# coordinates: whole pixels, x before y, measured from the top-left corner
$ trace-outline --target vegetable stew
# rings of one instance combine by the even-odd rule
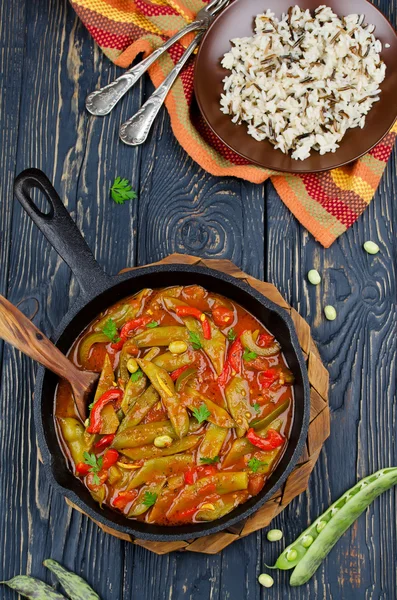
[[[267,329],[238,304],[198,286],[182,286],[154,290],[146,289],[112,306],[91,323],[76,341],[68,356],[78,367],[101,372],[96,392],[89,408],[89,417],[83,426],[76,415],[70,386],[65,380],[59,383],[56,398],[56,422],[62,448],[75,473],[100,505],[105,504],[128,517],[162,525],[175,525],[214,520],[227,514],[240,504],[259,493],[282,456],[287,444],[293,412],[293,378],[277,341]]]

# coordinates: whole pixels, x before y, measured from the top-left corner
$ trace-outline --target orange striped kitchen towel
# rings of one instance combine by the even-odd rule
[[[323,246],[328,247],[357,220],[373,197],[393,148],[397,132],[397,124],[375,148],[355,163],[325,173],[300,175],[278,174],[251,164],[228,148],[212,133],[199,112],[196,103],[192,104],[194,57],[191,58],[166,99],[166,106],[170,115],[173,132],[181,145],[192,158],[203,168],[214,175],[231,175],[256,183],[261,183],[270,177],[283,201],[294,215],[314,236]],[[72,5],[93,37],[111,61],[122,67],[128,67],[139,53],[149,54],[175,32],[194,19],[195,14],[205,5],[202,0],[70,0]],[[162,56],[148,71],[155,86],[159,86],[174,65],[178,61],[191,37],[191,33],[189,39],[183,39]]]

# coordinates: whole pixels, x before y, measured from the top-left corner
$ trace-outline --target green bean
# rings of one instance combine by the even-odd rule
[[[262,430],[269,426],[277,417],[286,411],[290,403],[289,399],[279,405],[270,413],[266,416],[261,419],[253,421],[250,425],[257,431]]]
[[[249,398],[249,382],[237,374],[236,376],[231,379],[225,390],[226,398],[229,411],[236,422],[238,426],[236,432],[238,437],[242,437],[249,428],[249,422],[255,414],[254,408],[250,405]]]
[[[139,492],[138,496],[132,505],[128,513],[128,517],[136,517],[141,515],[148,511],[151,506],[155,503],[162,490],[164,486],[166,481],[166,477],[162,477],[162,478],[142,487]],[[145,495],[148,493],[153,495],[154,502],[152,504],[146,500],[147,496]]]
[[[155,389],[159,393],[164,404],[173,427],[179,438],[183,437],[187,434],[189,427],[189,417],[186,408],[181,404],[180,399],[176,393],[174,383],[166,370],[150,362],[143,359],[137,359],[138,364],[150,380]]]
[[[184,353],[177,355],[173,354],[170,352],[166,352],[152,360],[153,363],[169,372],[171,372],[184,366],[189,365],[194,361],[194,354],[191,350]]]
[[[180,340],[185,341],[189,341],[189,333],[185,326],[161,326],[153,329],[148,329],[132,338],[135,344],[140,348],[156,346],[168,346],[170,342]]]
[[[6,585],[20,594],[31,600],[66,600],[65,596],[55,591],[53,588],[41,581],[32,577],[19,575],[8,581],[0,582],[1,583]]]
[[[277,341],[274,341],[272,345],[267,347],[262,347],[257,345],[254,340],[252,332],[247,330],[243,332],[240,338],[243,346],[252,352],[259,356],[272,356],[280,352],[280,346]]]
[[[112,366],[109,355],[106,354],[101,373],[98,382],[96,392],[94,398],[94,403],[110,388],[113,386],[114,378],[114,374]]]
[[[119,426],[119,419],[116,412],[114,408],[111,404],[107,404],[101,411],[101,422],[100,433],[101,435],[114,434],[117,430]]]
[[[102,509],[102,505],[105,500],[107,492],[106,486],[104,485],[100,485],[97,489],[93,490],[89,490],[91,495],[93,498],[100,506]]]
[[[200,458],[214,458],[219,455],[224,442],[226,438],[228,433],[228,429],[220,427],[212,423],[210,423],[207,428],[205,435],[202,441],[198,450],[197,457],[197,462],[200,463]]]
[[[118,429],[118,433],[139,424],[150,410],[160,399],[159,394],[151,384],[135,401],[129,408],[126,413],[124,418],[120,424]]]
[[[128,379],[128,382],[125,388],[123,398],[121,404],[121,408],[125,414],[134,406],[137,401],[138,397],[143,393],[146,387],[147,379],[141,371],[138,378],[133,377]]]
[[[122,305],[117,304],[108,310],[104,316],[95,324],[95,331],[102,331],[102,330],[109,318],[112,318],[118,329],[126,322],[136,317],[143,305],[145,298],[152,293],[152,290],[148,288],[144,288],[126,303]]]
[[[189,367],[181,373],[180,374],[177,379],[175,383],[175,388],[178,393],[182,391],[184,387],[189,380],[197,375],[197,369],[193,367]]]
[[[66,441],[74,462],[76,464],[80,462],[84,462],[84,453],[87,449],[84,436],[85,432],[84,428],[80,421],[71,417],[65,418],[58,418],[59,423],[64,440]]]
[[[44,566],[53,572],[60,582],[68,596],[73,600],[100,600],[100,598],[86,582],[84,579],[74,573],[67,570],[54,560],[48,559],[43,562]]]
[[[79,345],[78,352],[78,360],[80,364],[84,367],[86,366],[92,346],[97,343],[109,343],[109,338],[105,334],[101,333],[91,333],[84,337],[82,341]]]
[[[296,541],[285,549],[276,561],[275,567],[284,570],[296,567],[290,579],[290,584],[294,586],[302,585],[310,579],[329,552],[343,534],[376,497],[393,486],[397,484],[397,468],[385,468],[363,479],[339,498],[298,537]]]
[[[133,448],[152,443],[157,436],[164,435],[170,435],[173,439],[177,439],[178,437],[170,421],[166,420],[167,421],[159,421],[145,424],[141,424],[134,427],[129,427],[122,431],[117,433],[115,439],[113,440],[112,447],[116,449]],[[200,427],[196,419],[190,419],[189,426],[189,432],[193,433],[199,429]]]
[[[201,508],[199,509],[195,516],[195,520],[202,521],[211,521],[222,517],[229,513],[237,506],[246,500],[248,495],[247,491],[241,491],[239,492],[233,492],[229,494],[226,494],[217,500],[211,503],[213,507]]]
[[[195,447],[202,438],[200,435],[190,435],[174,442],[169,447],[159,448],[151,444],[150,444],[135,448],[129,448],[121,449],[120,452],[133,460],[137,460],[148,459],[165,456],[169,456],[190,450]]]
[[[143,484],[160,476],[171,476],[185,471],[193,464],[193,459],[191,455],[176,455],[165,457],[155,458],[147,460],[140,470],[136,474],[127,489],[133,489],[138,487]]]
[[[130,358],[136,356],[137,352],[137,347],[133,339],[128,339],[123,345],[119,358],[118,372],[118,376],[123,379],[125,383],[129,380],[130,376],[130,372],[128,371],[127,364]]]

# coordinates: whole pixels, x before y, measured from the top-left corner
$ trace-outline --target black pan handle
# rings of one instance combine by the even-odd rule
[[[14,183],[14,193],[20,203],[28,214],[60,256],[69,266],[79,282],[81,292],[85,295],[91,295],[96,291],[109,285],[111,277],[104,272],[96,261],[78,228],[46,175],[38,169],[31,168],[24,171],[17,176]],[[40,211],[29,194],[33,188],[38,188],[45,196],[50,206],[50,211],[46,214]]]

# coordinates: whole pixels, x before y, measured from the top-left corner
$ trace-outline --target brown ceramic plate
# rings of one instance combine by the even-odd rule
[[[195,70],[195,93],[201,112],[212,130],[228,147],[251,162],[272,170],[295,173],[316,172],[327,170],[349,163],[366,153],[382,139],[392,126],[397,116],[397,35],[390,24],[380,11],[366,0],[334,0],[324,1],[306,0],[299,2],[300,8],[313,10],[323,3],[330,7],[340,16],[354,13],[365,14],[365,22],[376,25],[375,36],[383,43],[382,58],[386,64],[386,76],[381,88],[380,101],[375,104],[367,116],[364,129],[357,128],[348,130],[336,152],[327,154],[322,156],[314,150],[311,156],[303,161],[295,160],[272,147],[268,141],[258,142],[248,135],[246,126],[233,124],[229,116],[220,112],[220,97],[223,90],[222,79],[231,72],[222,68],[220,62],[223,56],[231,47],[230,40],[237,37],[252,36],[254,29],[254,17],[269,8],[279,17],[297,2],[290,0],[269,0],[262,2],[255,0],[235,0],[213,23],[204,37],[197,58]],[[390,48],[385,48],[385,44],[389,44]]]

